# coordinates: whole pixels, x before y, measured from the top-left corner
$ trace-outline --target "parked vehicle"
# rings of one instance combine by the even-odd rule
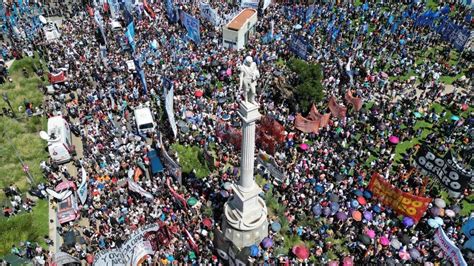
[[[153,119],[153,117],[151,111],[148,107],[143,107],[145,108],[135,109],[134,111],[134,115],[135,117],[138,134],[143,134],[143,135],[148,133],[154,131],[156,125]]]
[[[72,144],[72,137],[70,128],[68,122],[61,116],[56,116],[48,119],[48,129],[47,133],[43,131],[40,134],[41,138],[48,141],[48,148],[49,154],[53,162],[59,164],[65,163],[71,160],[75,153],[75,148]]]

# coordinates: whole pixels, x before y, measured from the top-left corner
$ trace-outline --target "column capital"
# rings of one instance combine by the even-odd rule
[[[238,112],[243,122],[249,124],[261,118],[261,115],[258,110],[258,105],[245,101],[241,101],[239,105],[239,107],[240,107]]]

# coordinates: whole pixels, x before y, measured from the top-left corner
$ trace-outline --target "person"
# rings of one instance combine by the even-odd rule
[[[23,256],[21,250],[19,248],[14,245],[12,245],[12,247],[10,251],[11,254],[21,257]]]

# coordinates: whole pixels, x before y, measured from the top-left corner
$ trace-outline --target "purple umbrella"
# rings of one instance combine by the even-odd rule
[[[345,221],[347,218],[347,214],[346,214],[343,212],[338,212],[336,215],[337,219],[341,221]]]
[[[273,240],[270,238],[269,237],[265,237],[262,241],[261,243],[263,247],[263,248],[267,249],[271,247],[273,244]]]
[[[408,228],[408,227],[412,227],[410,226],[414,225],[414,220],[410,217],[404,217],[402,221],[403,225]]]
[[[437,216],[439,215],[441,210],[439,209],[441,208],[436,207],[432,207],[430,210],[430,211],[433,216]]]
[[[368,221],[371,221],[373,217],[373,216],[372,212],[368,211],[364,211],[363,214],[364,218]]]

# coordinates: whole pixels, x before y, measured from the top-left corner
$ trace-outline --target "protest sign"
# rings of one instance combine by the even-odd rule
[[[427,209],[429,204],[433,200],[430,198],[416,196],[406,192],[404,192],[390,184],[390,183],[384,180],[378,173],[374,173],[371,178],[368,188],[373,193],[374,197],[378,198],[383,204],[393,209],[396,213],[411,217],[417,222],[419,221]]]
[[[414,161],[414,165],[421,170],[423,174],[428,174],[433,176],[438,177],[442,184],[450,190],[457,192],[462,192],[467,186],[471,180],[468,174],[464,173],[457,167],[455,162],[450,151],[446,154],[445,158],[441,158],[430,151],[428,147],[424,146],[421,146],[416,155]]]
[[[308,54],[308,45],[306,41],[302,36],[297,36],[295,35],[291,37],[290,50],[296,55],[301,58],[305,60],[307,60]]]
[[[258,9],[259,3],[260,0],[242,0],[241,3],[241,8],[249,8]]]
[[[434,235],[434,240],[439,246],[443,251],[444,253],[451,261],[455,266],[467,266],[467,264],[462,255],[461,251],[456,246],[453,241],[450,240],[447,236],[442,228],[443,227],[438,227]]]
[[[199,19],[195,18],[188,13],[183,11],[181,13],[181,20],[183,25],[186,29],[188,33],[187,36],[190,39],[196,44],[200,44],[201,41],[200,36],[200,24]]]

